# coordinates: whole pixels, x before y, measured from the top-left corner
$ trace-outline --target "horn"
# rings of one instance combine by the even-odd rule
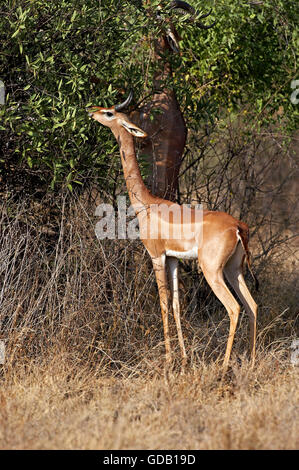
[[[189,12],[192,14],[196,13],[195,12],[195,9],[190,5],[186,2],[177,0],[175,0],[171,2],[170,7],[171,9],[175,9],[176,8],[184,10]]]
[[[211,14],[212,10],[211,10],[206,14],[199,16],[201,17],[195,18],[198,14],[194,8],[186,2],[178,0],[173,0],[170,5],[171,10],[172,9],[180,9],[184,10],[188,12],[192,15],[192,19],[198,27],[202,29],[206,29],[206,30],[211,28],[216,24],[216,20],[210,25],[204,25],[200,20],[205,18],[209,16]]]
[[[119,104],[114,106],[114,108],[116,111],[120,111],[127,107],[131,102],[133,98],[133,92],[131,89],[130,92],[128,96],[125,101]]]

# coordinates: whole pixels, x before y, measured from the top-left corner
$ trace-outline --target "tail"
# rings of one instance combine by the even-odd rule
[[[248,268],[255,283],[255,288],[257,292],[259,288],[259,282],[256,276],[253,272],[251,266],[251,255],[249,249],[249,229],[247,225],[239,221],[237,235],[240,240],[243,247]]]

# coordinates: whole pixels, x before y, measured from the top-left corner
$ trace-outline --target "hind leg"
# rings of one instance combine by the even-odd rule
[[[243,266],[244,252],[240,242],[237,246],[235,251],[224,267],[224,273],[229,283],[232,287],[237,295],[249,317],[250,325],[250,339],[251,361],[253,367],[255,360],[256,338],[256,327],[257,309],[257,305],[252,297],[243,277]]]
[[[235,333],[238,321],[240,311],[240,307],[238,303],[228,288],[223,277],[223,273],[221,268],[215,269],[209,269],[209,265],[202,264],[201,267],[205,277],[210,286],[215,294],[222,303],[226,309],[228,313],[230,320],[230,327],[225,356],[223,364],[225,370],[227,369],[230,357]]]

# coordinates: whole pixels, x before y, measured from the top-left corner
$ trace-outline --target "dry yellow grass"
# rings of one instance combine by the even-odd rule
[[[166,380],[160,365],[147,363],[143,371],[120,369],[117,375],[107,371],[93,370],[76,365],[67,355],[59,356],[57,352],[47,363],[30,362],[22,367],[7,369],[1,383],[0,402],[0,440],[2,449],[185,449],[296,449],[299,443],[299,411],[298,368],[293,367],[277,353],[259,357],[256,368],[252,371],[246,361],[241,365],[234,361],[229,375],[222,381],[220,365],[216,362],[193,365],[183,376],[173,371]]]

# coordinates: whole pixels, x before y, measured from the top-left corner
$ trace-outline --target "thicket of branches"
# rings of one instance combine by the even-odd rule
[[[80,200],[68,201],[62,196],[56,215],[58,230],[42,230],[39,224],[34,225],[28,217],[28,206],[22,202],[12,212],[10,203],[1,205],[0,269],[0,339],[5,341],[8,366],[13,368],[18,364],[26,364],[31,358],[43,361],[63,352],[75,363],[94,368],[100,372],[110,370],[130,371],[151,370],[151,364],[164,365],[164,343],[162,322],[155,278],[149,258],[141,242],[129,240],[97,240],[94,234],[95,219],[91,214],[93,208]],[[215,297],[203,277],[199,276],[194,262],[180,266],[180,292],[182,312],[182,327],[190,363],[196,366],[202,361],[222,360],[226,344],[229,327],[229,318],[222,305]],[[292,267],[270,259],[263,268],[260,278],[261,288],[259,294],[254,291],[250,275],[248,283],[259,306],[257,346],[258,361],[267,352],[277,352],[289,362],[289,348],[298,331],[298,319],[296,291],[297,279]],[[249,327],[247,315],[241,314],[232,354],[244,359],[249,357]],[[171,315],[170,326],[173,348],[180,359],[174,319]]]

